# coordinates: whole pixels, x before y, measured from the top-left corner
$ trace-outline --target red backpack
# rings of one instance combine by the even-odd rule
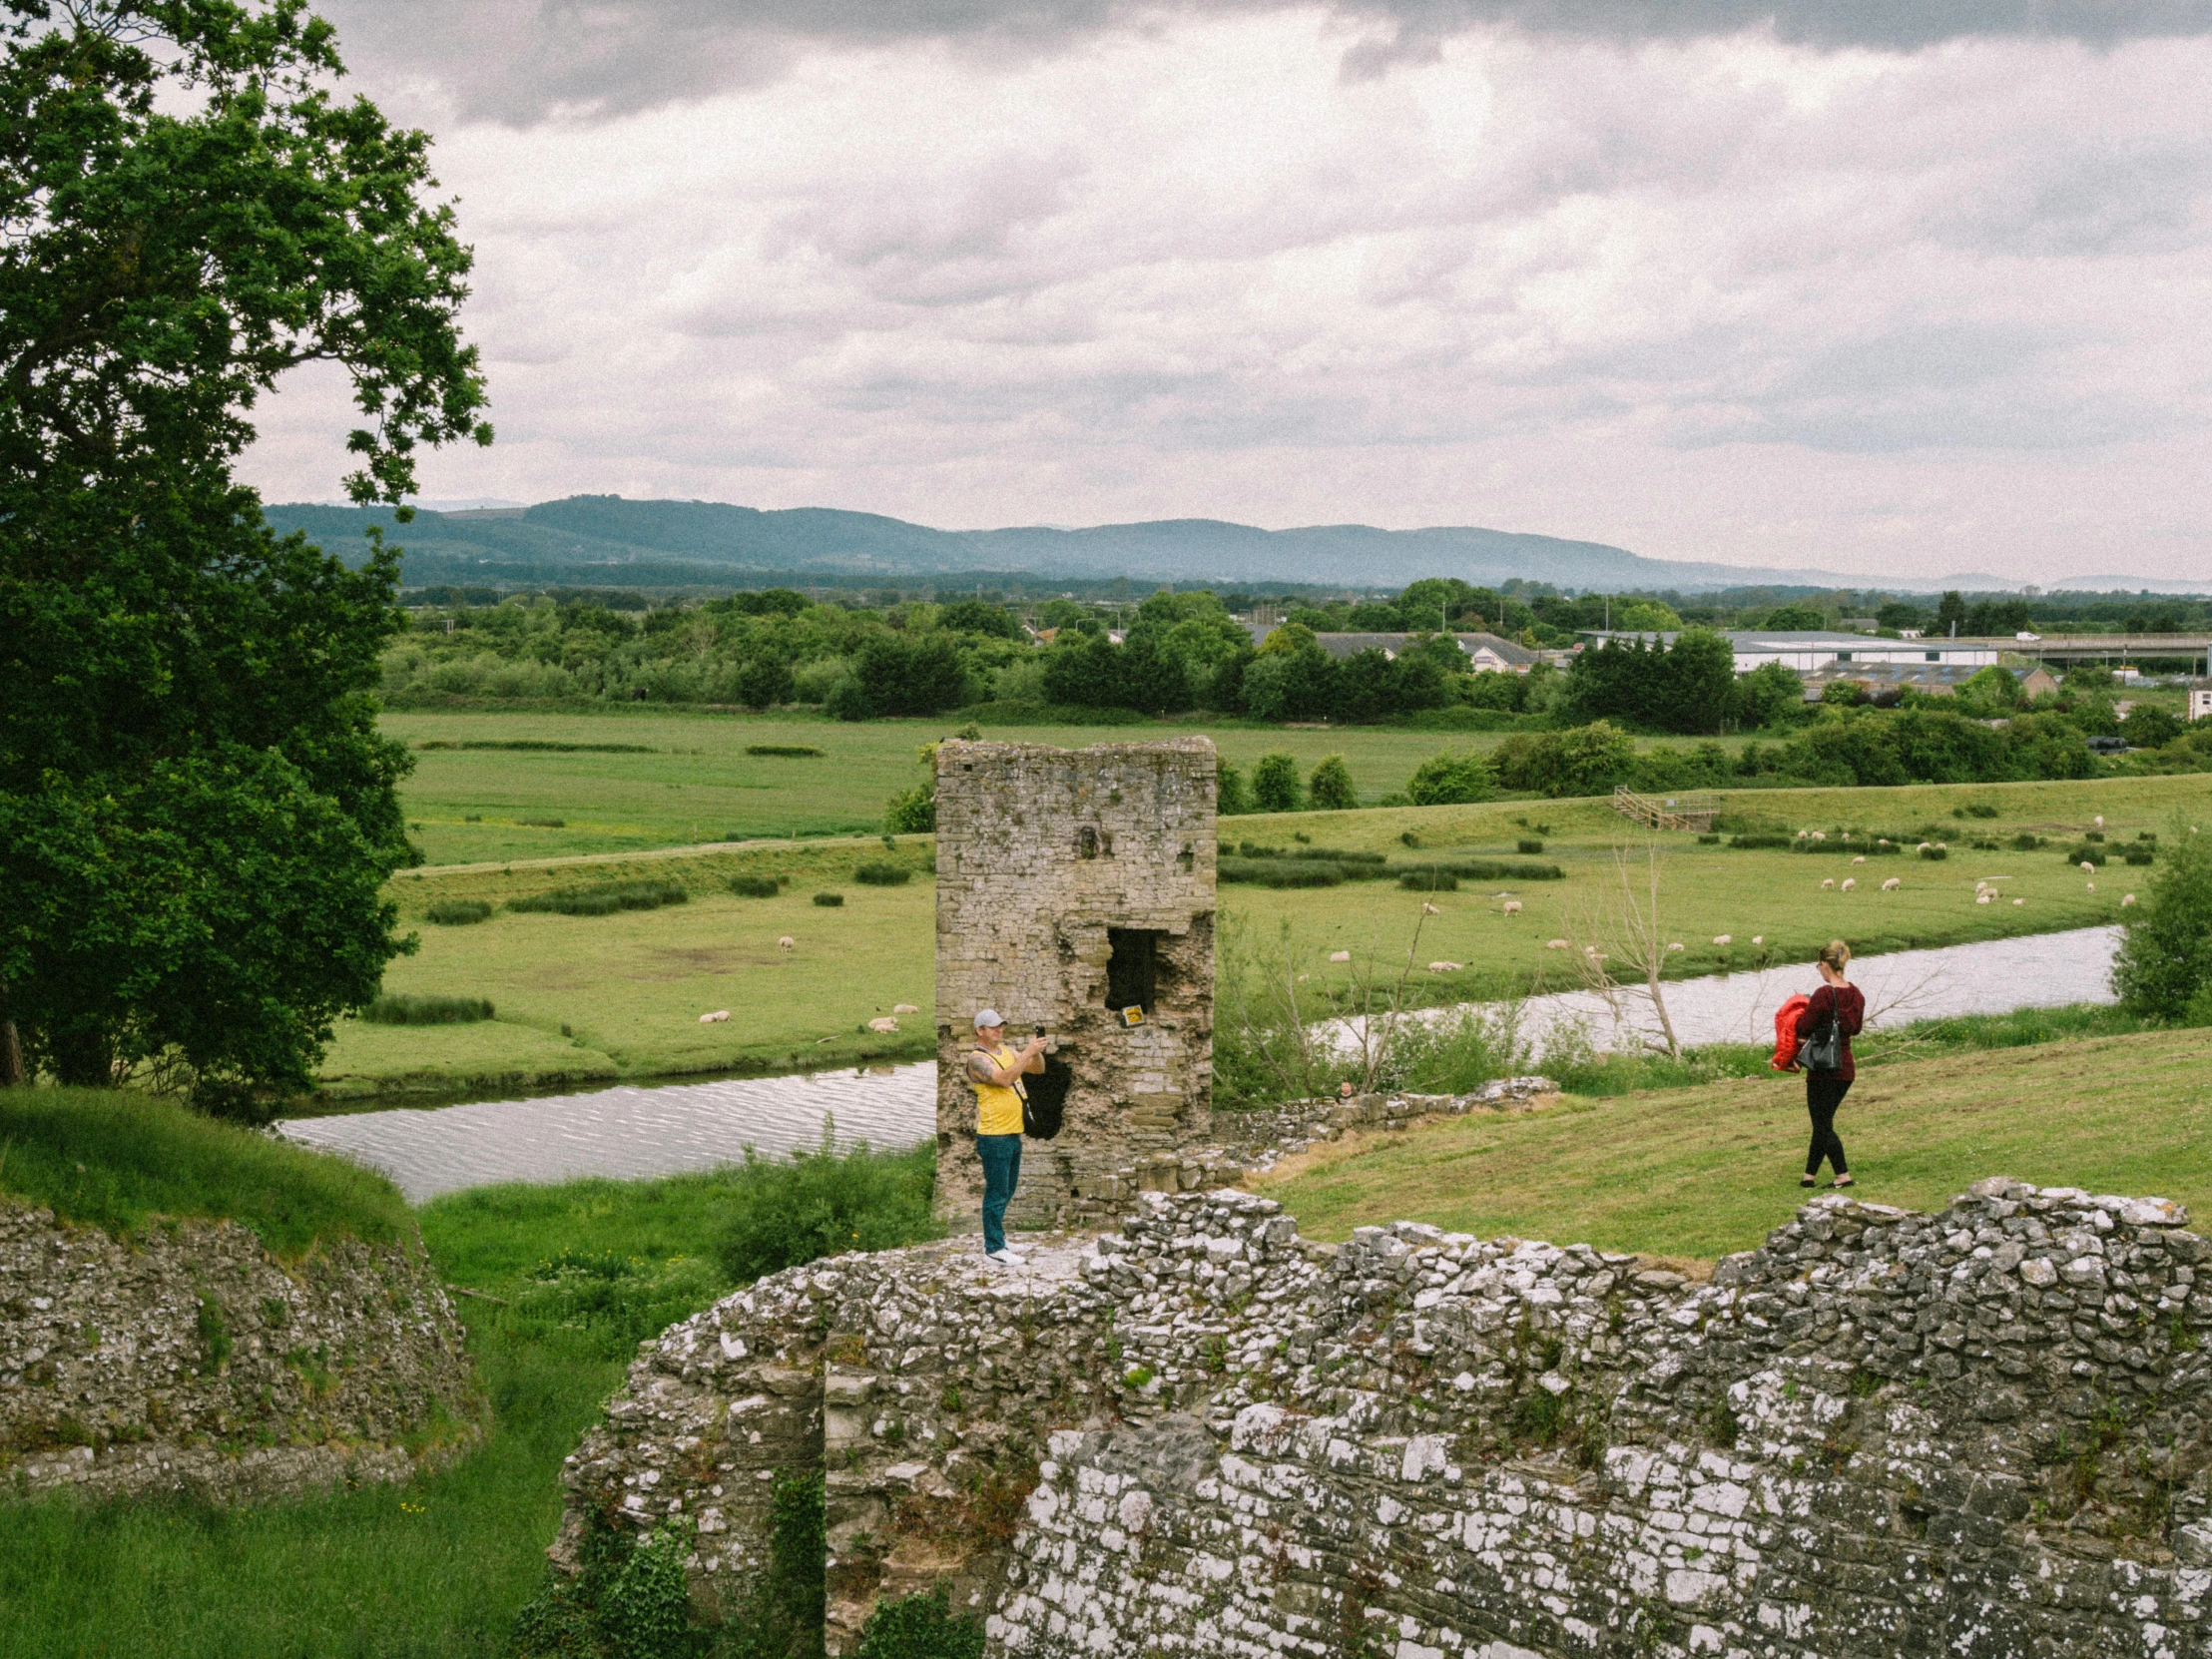
[[[1810,997],[1802,992],[1791,996],[1777,1011],[1775,1018],[1776,1048],[1769,1067],[1778,1071],[1795,1070],[1799,1045],[1798,1024],[1810,1003]]]

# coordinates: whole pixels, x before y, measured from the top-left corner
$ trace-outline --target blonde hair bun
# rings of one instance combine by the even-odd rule
[[[1845,941],[1838,939],[1830,941],[1819,953],[1818,960],[1839,972],[1843,970],[1852,957],[1851,949]]]

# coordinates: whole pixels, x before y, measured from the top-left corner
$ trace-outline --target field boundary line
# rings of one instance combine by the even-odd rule
[[[489,873],[603,863],[648,861],[657,859],[702,857],[720,853],[781,848],[787,850],[804,846],[832,846],[879,841],[880,835],[870,833],[837,836],[774,837],[686,844],[657,848],[621,850],[451,864],[418,866],[394,874],[394,880],[400,876],[436,876]]]

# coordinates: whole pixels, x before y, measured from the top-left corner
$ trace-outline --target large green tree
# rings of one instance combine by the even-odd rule
[[[376,546],[360,570],[265,526],[258,497],[233,476],[257,400],[289,368],[314,360],[343,365],[361,415],[347,488],[357,502],[403,498],[419,444],[488,436],[476,359],[455,326],[471,258],[433,192],[425,135],[393,129],[366,100],[339,98],[333,34],[297,0],[0,0],[0,1020],[26,1064],[72,1083],[108,1083],[140,1067],[215,1109],[250,1115],[307,1084],[335,1015],[370,998],[399,941],[382,880],[413,858],[395,793],[406,756],[373,729],[377,654],[395,629],[396,556]]]

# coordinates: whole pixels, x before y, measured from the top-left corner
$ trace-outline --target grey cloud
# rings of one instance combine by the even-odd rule
[[[755,0],[736,6],[728,0],[327,0],[324,9],[359,68],[435,83],[470,117],[526,125],[558,112],[590,117],[616,116],[776,80],[811,48],[888,46],[936,40],[1014,56],[1048,54],[1109,30],[1149,27],[1182,17],[1246,15],[1295,9],[1305,0]],[[1344,54],[1344,74],[1356,80],[1438,57],[1443,41],[1474,29],[1504,27],[1535,35],[1630,43],[1701,38],[1770,30],[1783,41],[1819,48],[1905,51],[1965,38],[2071,39],[2097,46],[2212,33],[2211,0],[1320,0],[1366,33]]]

